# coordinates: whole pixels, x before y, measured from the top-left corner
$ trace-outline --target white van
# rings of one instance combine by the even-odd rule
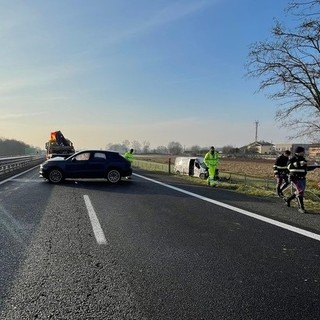
[[[204,163],[204,158],[200,157],[177,157],[175,160],[174,171],[176,174],[187,175],[194,177],[198,177],[202,179],[204,179],[208,178],[208,169],[206,165]]]

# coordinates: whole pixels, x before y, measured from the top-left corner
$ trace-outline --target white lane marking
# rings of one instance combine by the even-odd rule
[[[16,178],[17,177],[18,177],[36,168],[40,166],[36,166],[34,167],[29,169],[25,171],[15,175],[0,182],[0,185],[5,183]]]
[[[265,217],[233,206],[211,199],[191,192],[160,182],[140,175],[135,173],[133,175],[152,182],[174,190],[188,195],[210,203],[212,203],[218,206],[223,207],[228,209],[250,217],[259,220],[276,226],[302,235],[316,240],[320,242],[320,235],[306,230],[302,229]]]
[[[12,180],[16,181],[14,182],[30,183],[38,183],[41,181],[39,180],[31,179],[17,178]]]
[[[88,195],[83,195],[84,199],[87,209],[90,220],[96,240],[98,244],[106,244],[107,242],[103,231],[101,227],[100,223],[93,207],[90,200]]]

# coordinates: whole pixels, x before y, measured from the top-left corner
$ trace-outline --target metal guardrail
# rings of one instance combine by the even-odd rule
[[[18,173],[22,172],[27,169],[34,167],[32,166],[40,165],[44,160],[45,162],[45,156],[43,155],[30,155],[28,156],[3,157],[0,158],[0,181],[5,179]]]

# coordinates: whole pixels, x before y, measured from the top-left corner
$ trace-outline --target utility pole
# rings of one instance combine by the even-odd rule
[[[257,119],[255,122],[255,142],[259,141],[258,140],[258,130],[259,122]]]

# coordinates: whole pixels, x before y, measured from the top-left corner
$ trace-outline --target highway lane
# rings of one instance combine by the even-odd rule
[[[90,182],[70,182],[57,186],[51,185],[38,178],[36,169],[0,186],[1,212],[1,239],[5,245],[1,250],[1,269],[5,274],[1,279],[1,319],[130,319],[316,319],[319,315],[319,241],[244,215],[240,213],[136,176],[132,180],[113,186],[102,181]],[[237,194],[233,192],[192,185],[176,178],[137,172],[143,175],[187,191],[284,222],[305,227],[309,231],[317,232],[316,222],[320,217],[316,215],[308,216],[313,223],[278,203],[278,199],[260,199]],[[105,243],[99,244],[93,231],[85,201],[88,197],[106,239]]]
[[[43,208],[46,207],[51,188],[44,185],[40,187],[37,170],[33,170],[24,174],[22,179],[20,174],[13,180],[0,182],[0,241],[1,245],[0,256],[0,308],[3,303],[8,284],[19,268],[20,264],[23,260],[25,251],[29,244],[33,234],[40,222],[43,215]]]
[[[6,277],[1,278],[1,308],[0,319],[144,319],[143,315],[136,304],[133,294],[121,270],[111,253],[110,246],[98,247],[93,235],[86,208],[83,199],[83,188],[74,182],[59,186],[51,185],[38,178],[38,168],[28,174],[13,180],[4,185],[0,186],[2,197],[2,207],[8,217],[21,227],[14,234],[7,224],[2,225],[2,230],[7,229],[6,253],[10,256],[2,255],[2,261],[1,265],[5,265]],[[103,189],[105,194],[113,186],[107,185],[105,181],[87,186],[93,189]],[[11,253],[11,247],[14,243],[19,248]],[[17,241],[17,234],[22,234],[23,238]],[[24,205],[26,200],[30,203],[30,207]],[[30,223],[33,217],[35,222]]]

